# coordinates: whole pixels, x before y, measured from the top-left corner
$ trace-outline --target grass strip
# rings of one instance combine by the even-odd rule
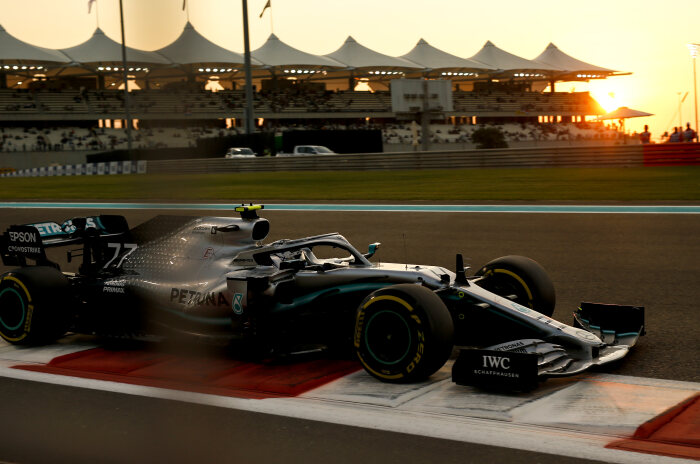
[[[700,167],[657,167],[653,168],[602,168],[474,169],[399,171],[327,172],[268,172],[164,175],[88,176],[74,177],[0,178],[0,198],[5,201],[86,201],[90,200],[155,201],[219,201],[226,202],[249,201],[471,201],[636,201],[687,201],[700,200]]]

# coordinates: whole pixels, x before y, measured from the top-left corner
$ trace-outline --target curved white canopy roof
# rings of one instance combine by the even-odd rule
[[[345,68],[345,65],[327,57],[307,53],[292,47],[282,42],[276,35],[271,34],[267,40],[262,46],[251,53],[251,56],[264,65],[271,67],[284,66],[313,67],[336,68]]]
[[[495,68],[486,64],[480,63],[467,59],[461,58],[438,49],[429,44],[428,42],[421,38],[413,49],[406,54],[401,56],[401,58],[407,59],[422,66],[427,69],[434,70],[447,70],[474,71],[480,71],[495,70]]]
[[[244,63],[244,56],[241,54],[222,47],[208,40],[197,31],[190,22],[187,22],[181,35],[172,43],[156,51],[172,62],[179,65],[201,63],[220,63],[240,65]],[[254,60],[250,60],[252,64],[259,65],[260,63]]]
[[[304,74],[325,71],[351,71],[355,69],[373,69],[392,70],[427,73],[434,71],[447,71],[492,74],[496,76],[506,74],[516,77],[557,80],[604,78],[612,74],[619,75],[616,71],[586,63],[562,52],[551,42],[535,60],[528,60],[502,50],[489,41],[473,56],[467,59],[447,53],[434,47],[421,38],[413,49],[400,57],[394,57],[377,52],[362,45],[349,36],[337,50],[325,55],[316,55],[292,48],[272,33],[266,42],[252,53],[252,64],[259,68],[270,69],[278,67],[304,68]],[[0,63],[20,64],[24,62],[71,63],[68,67],[61,65],[61,72],[69,72],[76,65],[119,65],[122,60],[121,44],[108,37],[98,27],[88,41],[73,47],[57,50],[35,46],[13,37],[0,25]],[[127,47],[127,61],[134,64],[165,65],[161,70],[179,65],[214,64],[241,65],[245,61],[243,55],[215,44],[197,32],[191,23],[187,22],[180,36],[170,44],[155,52]],[[449,76],[453,72],[442,72]]]
[[[557,69],[549,65],[528,60],[505,51],[495,46],[491,41],[487,41],[480,51],[469,59],[491,66],[493,68],[505,71],[557,71]]]
[[[80,45],[60,50],[65,54],[69,56],[74,62],[83,64],[92,63],[122,63],[122,55],[121,44],[106,36],[100,28],[97,28],[90,39]],[[136,49],[130,47],[126,47],[126,55],[128,63],[161,64],[172,64],[166,58],[154,52],[144,51]]]
[[[633,118],[638,117],[642,117],[653,116],[653,114],[645,112],[639,110],[631,109],[627,107],[619,107],[618,109],[614,110],[596,118],[598,120],[621,119]]]
[[[333,52],[324,56],[335,60],[347,66],[347,67],[356,69],[369,68],[375,69],[379,68],[397,70],[395,69],[410,70],[422,70],[423,66],[401,58],[392,57],[372,50],[360,44],[353,38],[353,37],[348,36],[342,46]]]
[[[587,63],[572,57],[562,51],[551,42],[542,53],[532,60],[539,63],[550,66],[559,70],[567,72],[596,73],[614,73],[615,71]]]
[[[72,60],[59,51],[51,49],[35,46],[17,39],[9,34],[1,25],[0,28],[0,61],[4,63],[41,62],[68,63]]]

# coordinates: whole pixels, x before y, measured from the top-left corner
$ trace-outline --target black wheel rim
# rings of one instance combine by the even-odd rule
[[[14,331],[20,328],[24,321],[26,314],[26,310],[24,302],[18,291],[12,288],[6,288],[0,291],[0,325],[7,330]]]
[[[364,342],[368,352],[373,359],[384,365],[390,366],[400,363],[409,354],[412,341],[411,330],[405,318],[400,314],[392,310],[381,310],[371,316],[366,324]]]

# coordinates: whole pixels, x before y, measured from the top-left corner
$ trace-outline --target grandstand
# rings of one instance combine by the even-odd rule
[[[394,113],[389,81],[402,77],[452,80],[452,110],[431,114],[430,143],[469,145],[472,132],[483,124],[497,125],[511,143],[601,140],[615,139],[618,134],[601,124],[586,122],[604,111],[587,92],[567,93],[554,91],[556,82],[601,79],[622,74],[569,57],[551,43],[541,55],[531,61],[503,51],[489,41],[471,58],[460,58],[437,49],[421,39],[412,51],[398,58],[377,53],[349,38],[336,52],[320,57],[292,48],[273,35],[264,45],[252,52],[254,93],[253,106],[258,131],[282,132],[290,128],[380,128],[386,146],[410,146],[413,136],[408,125],[417,115]],[[0,56],[0,151],[98,151],[125,148],[127,143],[124,127],[127,111],[122,85],[120,46],[98,29],[90,40],[69,49],[49,51],[21,43],[0,27],[0,44],[14,44],[0,50],[6,55]],[[128,112],[134,123],[133,143],[136,148],[192,147],[198,138],[219,137],[238,133],[247,103],[241,85],[244,76],[239,70],[243,56],[208,41],[188,22],[178,40],[154,53],[127,48],[127,59],[135,65],[128,71],[138,90],[130,91]],[[22,64],[29,55],[42,66],[35,69]],[[354,91],[359,82],[373,91]],[[213,84],[219,91],[204,90]],[[552,91],[542,91],[547,85]]]
[[[0,90],[0,121],[3,121],[1,151],[84,150],[126,149],[127,139],[123,128],[124,108],[124,94],[118,90]],[[602,125],[565,124],[585,122],[586,115],[602,113],[600,106],[586,93],[514,92],[496,91],[457,91],[453,93],[454,111],[444,113],[432,121],[431,143],[468,143],[472,132],[481,124],[488,123],[500,126],[510,142],[556,140],[566,134],[569,141],[612,139],[612,135],[600,136]],[[239,132],[235,126],[243,117],[245,99],[243,91],[228,90],[217,92],[198,90],[137,90],[130,93],[130,113],[137,123],[132,146],[140,148],[180,147],[195,146],[197,138],[231,135]],[[392,112],[390,92],[328,91],[311,90],[306,92],[295,89],[264,91],[254,93],[254,112],[260,122],[258,130],[283,131],[288,128],[369,127],[383,129],[385,144],[411,144],[411,135],[395,129],[409,125]],[[562,123],[556,129],[549,129],[549,121]]]
[[[254,94],[254,108],[256,117],[268,120],[299,119],[355,119],[368,117],[372,119],[394,119],[398,116],[392,112],[390,92],[386,91],[367,92],[353,91],[302,91],[296,90],[260,92]],[[0,121],[46,121],[124,119],[124,95],[120,90],[79,90],[75,89],[31,91],[0,89]],[[600,114],[604,112],[588,93],[534,92],[509,93],[504,91],[482,92],[455,91],[453,95],[454,111],[442,113],[442,118],[524,118],[529,119],[553,115],[569,118]],[[213,92],[203,90],[181,91],[153,90],[137,90],[130,93],[130,111],[133,117],[142,120],[192,119],[197,120],[235,118],[242,118],[245,101],[244,92],[229,90]]]

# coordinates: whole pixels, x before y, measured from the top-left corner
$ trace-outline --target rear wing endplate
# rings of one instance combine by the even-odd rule
[[[92,238],[111,237],[120,235],[128,232],[128,225],[126,220],[123,216],[113,215],[103,215],[99,216],[81,217],[69,219],[60,224],[53,222],[44,222],[10,226],[0,238],[0,253],[4,266],[26,266],[26,259],[33,259],[39,264],[50,264],[46,257],[45,248],[84,243]]]

